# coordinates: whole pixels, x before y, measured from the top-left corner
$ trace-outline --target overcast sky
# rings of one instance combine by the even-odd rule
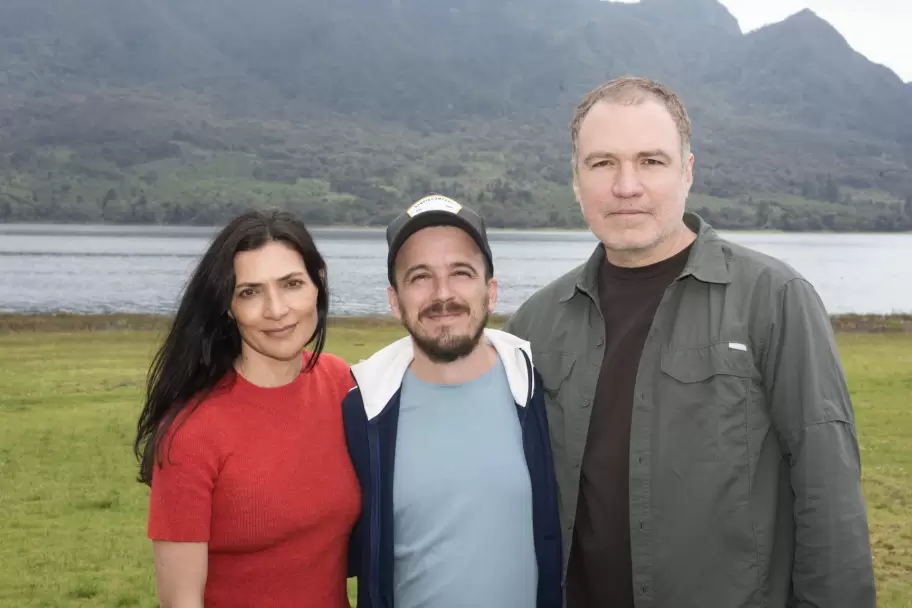
[[[809,8],[833,25],[846,39],[851,46],[870,60],[887,66],[897,73],[904,81],[912,81],[912,1],[908,0],[721,0],[738,20],[745,33],[766,24],[779,21],[805,8]]]

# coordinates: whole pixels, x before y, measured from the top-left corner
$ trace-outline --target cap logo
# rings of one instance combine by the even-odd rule
[[[407,215],[413,217],[422,213],[430,211],[446,211],[457,215],[463,207],[458,203],[449,198],[438,195],[432,195],[421,199],[408,208]]]

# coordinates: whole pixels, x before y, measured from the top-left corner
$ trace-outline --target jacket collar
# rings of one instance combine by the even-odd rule
[[[684,216],[685,223],[697,236],[684,269],[679,278],[691,275],[703,282],[708,283],[727,284],[731,282],[731,272],[723,245],[723,242],[714,229],[698,215],[688,211]]]
[[[732,282],[730,272],[722,242],[715,230],[698,215],[692,212],[684,212],[684,224],[697,235],[684,269],[678,279],[691,275],[702,282],[725,284]],[[577,278],[561,296],[560,301],[565,303],[577,293],[583,293],[597,301],[599,270],[605,256],[603,247],[600,243],[594,250],[588,261],[581,266]]]
[[[413,343],[411,337],[407,336],[385,347],[367,359],[352,366],[351,370],[360,391],[368,421],[381,413],[400,388],[403,378],[414,357]],[[517,404],[525,407],[534,389],[534,384],[530,387],[530,378],[534,378],[534,374],[530,374],[526,359],[532,362],[530,343],[504,331],[486,328],[483,335],[484,339],[494,347],[504,365],[511,392]]]

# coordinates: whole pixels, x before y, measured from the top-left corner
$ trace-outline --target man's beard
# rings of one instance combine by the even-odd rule
[[[480,341],[489,319],[489,312],[483,307],[484,313],[476,327],[470,329],[469,335],[450,335],[449,329],[445,329],[443,334],[438,337],[430,338],[420,335],[411,325],[404,315],[403,324],[411,336],[416,347],[420,350],[432,361],[436,363],[450,363],[467,356],[472,353]],[[451,313],[458,312],[469,314],[471,319],[471,311],[468,307],[451,302],[436,302],[419,313],[418,319],[433,314]]]

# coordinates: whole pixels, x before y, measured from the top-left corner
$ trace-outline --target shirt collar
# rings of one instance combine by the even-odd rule
[[[684,224],[697,235],[686,263],[679,279],[690,276],[707,283],[727,284],[731,282],[730,271],[721,239],[712,227],[696,213],[684,212]],[[560,301],[565,303],[578,293],[582,293],[597,301],[598,274],[605,255],[603,246],[599,244],[595,248],[587,262],[582,266],[576,279],[561,296]]]

